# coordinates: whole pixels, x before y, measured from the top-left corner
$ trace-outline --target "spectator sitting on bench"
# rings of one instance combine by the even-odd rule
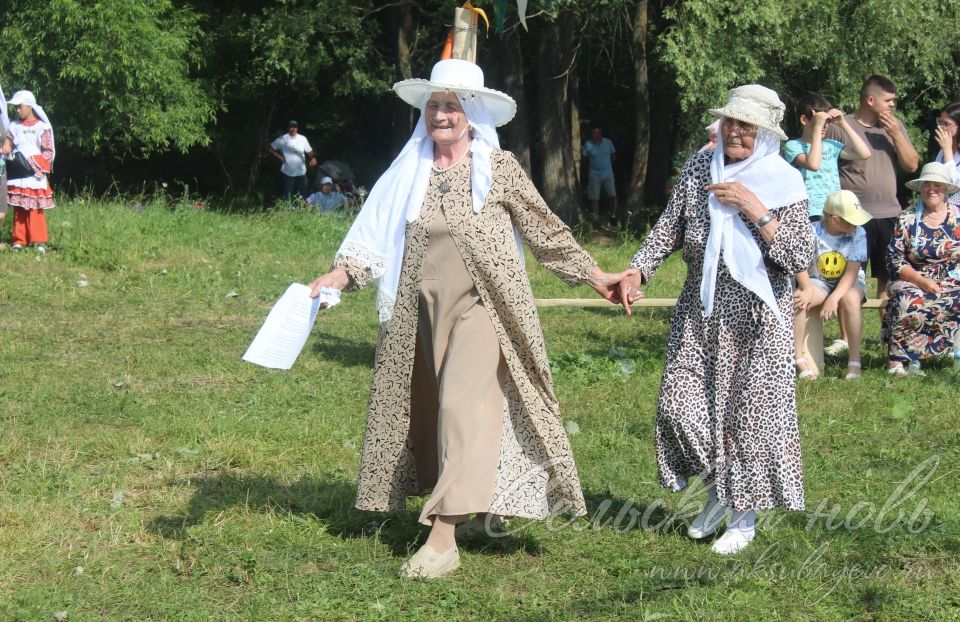
[[[816,238],[817,250],[809,268],[797,275],[797,289],[794,296],[795,363],[801,379],[811,380],[816,378],[816,374],[802,354],[808,314],[819,306],[821,320],[826,320],[838,314],[847,330],[849,350],[846,379],[855,379],[861,376],[860,347],[862,328],[861,305],[866,296],[865,274],[862,267],[867,261],[866,234],[862,226],[872,218],[861,206],[855,194],[845,189],[830,193],[823,205],[823,219],[812,223]]]

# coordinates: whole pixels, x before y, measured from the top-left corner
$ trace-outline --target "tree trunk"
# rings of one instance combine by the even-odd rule
[[[399,16],[397,31],[397,57],[396,68],[401,80],[413,77],[411,58],[416,42],[417,30],[411,3],[403,3],[398,6]],[[417,118],[417,112],[410,106],[405,104],[394,107],[396,111],[393,124],[394,130],[393,140],[395,151],[399,151],[409,138],[413,126]]]
[[[648,0],[640,0],[635,7],[632,23],[632,43],[635,72],[635,117],[634,158],[630,182],[626,194],[626,212],[637,215],[641,214],[646,200],[646,186],[650,144],[650,109],[647,55]]]
[[[537,50],[537,118],[534,124],[534,143],[537,147],[539,157],[540,189],[548,204],[566,223],[572,226],[578,222],[580,213],[580,191],[576,176],[576,168],[574,163],[571,127],[571,99],[569,91],[569,75],[575,71],[575,47],[570,44],[574,36],[574,16],[570,10],[561,10],[556,20],[540,22]]]
[[[276,106],[276,99],[271,99],[270,104],[262,123],[256,141],[256,150],[250,168],[246,191],[246,196],[251,196],[254,194],[266,146],[269,141],[269,137],[268,133]]]
[[[531,172],[530,131],[530,103],[526,91],[526,82],[521,41],[516,28],[512,28],[501,36],[497,47],[503,91],[513,97],[517,104],[517,113],[513,120],[501,130],[504,146],[514,154],[525,171]]]

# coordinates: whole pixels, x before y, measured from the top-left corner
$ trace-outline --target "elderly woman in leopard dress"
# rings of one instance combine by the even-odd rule
[[[722,120],[716,149],[693,155],[685,164],[668,206],[632,261],[641,274],[623,279],[620,295],[629,301],[639,296],[636,287],[649,281],[660,263],[671,253],[682,248],[687,268],[686,282],[677,302],[669,338],[656,423],[656,450],[661,486],[676,491],[686,488],[691,477],[700,476],[708,491],[708,504],[688,527],[688,535],[697,539],[709,537],[733,511],[727,529],[713,544],[714,552],[731,555],[745,548],[754,537],[754,510],[781,507],[796,511],[804,509],[803,480],[793,372],[791,277],[808,265],[815,248],[807,213],[807,195],[800,175],[779,156],[780,141],[786,138],[779,126],[785,108],[774,91],[755,84],[731,89],[726,106],[710,111]]]
[[[582,516],[586,510],[575,465],[559,413],[542,334],[524,266],[521,238],[542,265],[570,284],[587,283],[607,299],[617,299],[621,275],[609,275],[576,243],[568,227],[550,211],[513,155],[499,149],[495,128],[511,120],[517,106],[509,96],[484,87],[481,68],[461,59],[439,61],[428,80],[406,80],[393,86],[400,98],[423,111],[410,141],[375,186],[337,253],[332,270],[312,282],[315,297],[321,288],[356,289],[378,279],[378,307],[381,323],[357,490],[357,508],[378,511],[402,510],[407,497],[431,491],[419,519],[432,528],[424,545],[401,567],[401,577],[433,578],[456,570],[460,563],[455,539],[494,521],[493,516],[518,516],[541,519],[560,511]],[[481,516],[457,528],[473,513]]]

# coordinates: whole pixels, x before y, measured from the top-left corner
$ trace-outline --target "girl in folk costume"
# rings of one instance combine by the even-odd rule
[[[10,135],[14,149],[26,156],[34,171],[33,177],[8,180],[7,197],[8,204],[14,207],[13,248],[18,250],[27,244],[35,244],[38,252],[44,252],[47,239],[47,230],[43,211],[54,207],[51,188],[47,179],[55,154],[53,131],[46,114],[36,102],[34,95],[30,91],[20,90],[13,95],[9,103],[16,108],[18,119],[10,123]]]

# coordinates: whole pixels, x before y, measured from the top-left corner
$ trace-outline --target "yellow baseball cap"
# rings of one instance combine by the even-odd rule
[[[824,214],[834,215],[842,219],[852,225],[860,226],[872,219],[871,215],[863,209],[859,200],[853,192],[848,190],[840,190],[830,194],[826,199],[823,210]]]

